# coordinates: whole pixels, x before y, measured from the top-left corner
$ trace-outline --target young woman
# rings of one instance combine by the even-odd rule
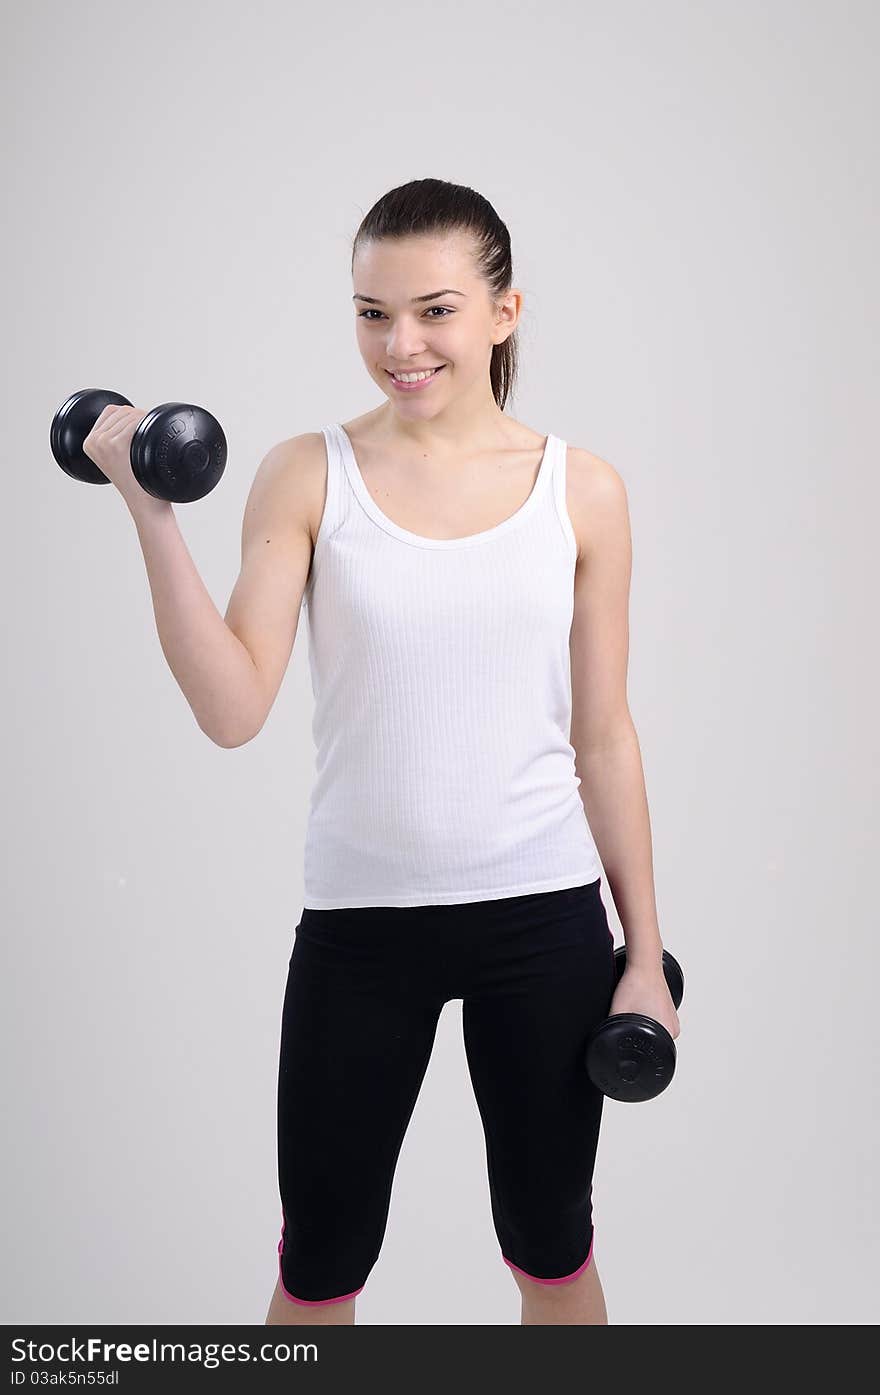
[[[308,612],[317,765],[306,838],[303,910],[290,959],[282,1016],[278,1089],[278,1156],[282,1225],[268,1324],[354,1323],[356,1301],[380,1252],[398,1155],[430,1057],[439,1013],[450,999],[461,998],[466,1057],[484,1129],[492,1216],[501,1254],[522,1294],[522,1323],[604,1324],[608,1319],[596,1265],[591,1194],[603,1099],[584,1068],[586,1038],[608,1012],[645,1012],[678,1036],[679,1022],[662,970],[649,821],[640,751],[626,696],[630,540],[625,485],[606,461],[504,415],[518,367],[515,334],[523,296],[513,285],[509,232],[489,202],[469,188],[427,178],[390,191],[370,210],[355,236],[352,255],[353,303],[360,355],[385,400],[363,416],[285,441],[270,451],[257,472],[244,516],[241,572],[223,622],[200,582],[170,510],[123,480],[144,550],[164,652],[203,729],[221,746],[241,745],[262,729],[287,667],[303,602]],[[628,966],[616,987],[612,939],[599,887],[603,868],[624,929]],[[104,422],[124,448],[142,413],[121,407]]]

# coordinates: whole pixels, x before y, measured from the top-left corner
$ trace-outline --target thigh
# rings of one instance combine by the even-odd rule
[[[417,960],[399,931],[384,930],[374,915],[306,911],[295,936],[283,1005],[278,1084],[278,1173],[283,1212],[281,1274],[289,1295],[313,1301],[350,1293],[362,1285],[380,1250],[386,1223],[393,1175],[405,1132],[429,1061],[442,1005],[416,971]]]
[[[584,1056],[589,1032],[607,1015],[616,982],[611,935],[598,881],[586,886],[529,898],[529,904],[513,908],[509,928],[487,935],[480,972],[463,1004],[463,1033],[469,1069],[484,1128],[493,1219],[504,1258],[533,1277],[554,1278],[571,1275],[587,1259],[592,1243],[592,1182],[604,1097],[588,1078]]]

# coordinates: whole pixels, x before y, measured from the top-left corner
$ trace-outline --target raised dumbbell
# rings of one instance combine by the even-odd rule
[[[206,496],[216,485],[224,472],[227,456],[227,442],[219,422],[203,408],[179,402],[168,402],[153,408],[139,423],[132,439],[130,453],[132,471],[140,486],[155,498],[177,503],[194,501]],[[111,482],[83,450],[83,444],[105,406],[134,406],[127,398],[110,390],[84,388],[70,396],[56,412],[51,425],[50,443],[54,459],[68,475],[83,482],[101,484]]]
[[[671,1034],[664,1026],[647,1015],[636,1013],[617,1013],[610,1016],[594,1030],[588,1041],[585,1053],[585,1065],[591,1080],[605,1095],[620,1101],[637,1102],[656,1097],[669,1085],[674,1073],[676,1058],[676,1048]],[[665,948],[662,955],[662,968],[676,1010],[683,999],[684,981],[680,965]],[[622,945],[613,952],[618,983],[626,967],[626,947]]]

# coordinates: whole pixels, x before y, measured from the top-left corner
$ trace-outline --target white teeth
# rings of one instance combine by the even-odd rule
[[[412,382],[421,381],[432,376],[438,370],[434,369],[429,372],[425,372],[414,374],[392,374],[396,380],[403,382]]]

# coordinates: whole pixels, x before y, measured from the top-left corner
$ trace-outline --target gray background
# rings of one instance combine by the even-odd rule
[[[522,381],[511,415],[610,459],[628,485],[634,548],[629,696],[646,766],[661,934],[687,974],[676,1082],[640,1108],[606,1103],[594,1190],[597,1261],[612,1324],[874,1323],[878,1255],[875,1186],[877,915],[870,857],[877,845],[877,112],[878,8],[870,4],[460,4],[389,11],[361,5],[119,4],[10,6],[3,17],[5,245],[5,739],[3,1322],[262,1323],[277,1274],[276,1077],[281,1001],[301,900],[304,827],[313,768],[305,621],[271,719],[253,744],[223,751],[201,734],[160,650],[138,537],[119,494],[70,481],[49,455],[50,416],[80,386],[111,386],[145,409],[170,398],[203,404],[220,417],[231,446],[226,476],[205,500],[175,507],[187,544],[222,614],[238,572],[241,514],[257,462],[274,442],[379,405],[355,344],[348,252],[361,215],[391,186],[428,175],[472,185],[492,201],[512,232],[516,283],[524,292]],[[467,1077],[458,1000],[447,1006],[395,1179],[384,1249],[356,1305],[360,1323],[518,1323],[520,1297],[492,1232],[481,1125]]]

